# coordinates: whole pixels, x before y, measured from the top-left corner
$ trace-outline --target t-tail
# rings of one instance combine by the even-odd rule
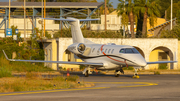
[[[67,19],[63,19],[51,18],[42,18],[40,19],[54,20],[65,21],[69,21],[69,22],[71,26],[71,31],[73,42],[74,43],[94,43],[84,38],[82,32],[80,28],[80,21],[89,21],[100,20],[98,19],[82,19],[70,18],[68,17]]]

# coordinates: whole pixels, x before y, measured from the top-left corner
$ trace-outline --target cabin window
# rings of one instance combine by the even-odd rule
[[[94,52],[95,48],[93,48],[92,53]]]
[[[110,53],[111,49],[110,50],[109,48],[108,53]]]
[[[98,56],[99,55],[100,49],[100,47],[97,51]]]
[[[105,54],[107,50],[106,48],[105,52]]]
[[[118,52],[121,53],[125,53],[125,49],[122,49]]]
[[[104,50],[105,49],[102,49],[102,53]],[[100,48],[100,50],[101,50],[101,49]]]
[[[114,48],[111,52],[111,55],[114,51]]]

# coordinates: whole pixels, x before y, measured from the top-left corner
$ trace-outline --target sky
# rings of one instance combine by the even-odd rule
[[[113,3],[111,4],[115,7],[113,8],[117,8],[117,4],[120,2],[117,0],[111,0],[109,1]],[[0,0],[0,2],[8,2],[10,0]],[[96,0],[99,2],[104,2],[104,0]]]
[[[112,1],[112,4],[116,10],[118,3],[121,3],[117,0],[110,0],[111,3]],[[97,0],[97,2],[104,2],[104,0]]]

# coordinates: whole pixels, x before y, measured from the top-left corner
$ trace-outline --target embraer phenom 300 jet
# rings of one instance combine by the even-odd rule
[[[148,64],[170,63],[178,62],[176,61],[164,61],[150,62],[146,62],[146,61],[142,56],[134,47],[127,45],[116,45],[112,43],[104,44],[97,44],[88,40],[83,37],[80,27],[80,21],[87,21],[100,20],[98,19],[81,19],[69,18],[65,19],[45,18],[41,18],[43,19],[52,20],[69,21],[69,22],[71,26],[71,30],[73,42],[67,49],[71,52],[74,53],[75,57],[77,57],[84,61],[85,62],[77,62],[57,61],[52,61],[32,60],[24,60],[8,59],[8,58],[4,51],[3,51],[7,59],[11,61],[15,61],[34,62],[46,62],[50,63],[69,64],[83,65],[88,66],[84,69],[83,74],[86,76],[84,77],[88,77],[91,73],[90,68],[95,68],[98,70],[115,70],[115,76],[119,76],[120,72],[124,73],[125,72],[121,69],[124,67],[133,66],[135,70],[134,76],[132,77],[138,77],[137,74],[137,69],[144,67]]]

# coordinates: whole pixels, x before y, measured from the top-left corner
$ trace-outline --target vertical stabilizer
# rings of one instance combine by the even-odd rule
[[[85,40],[82,34],[82,32],[80,28],[80,21],[91,21],[100,20],[98,19],[79,19],[71,18],[63,19],[49,18],[42,18],[40,19],[54,20],[65,21],[69,21],[69,22],[71,26],[71,31],[73,42],[74,43],[83,43],[92,44],[94,43],[90,41],[86,39]]]
[[[84,43],[84,38],[82,34],[82,32],[80,28],[80,21],[77,19],[71,18],[67,18],[70,19],[75,20],[71,22],[70,21],[71,27],[71,31],[73,42],[74,43]]]

